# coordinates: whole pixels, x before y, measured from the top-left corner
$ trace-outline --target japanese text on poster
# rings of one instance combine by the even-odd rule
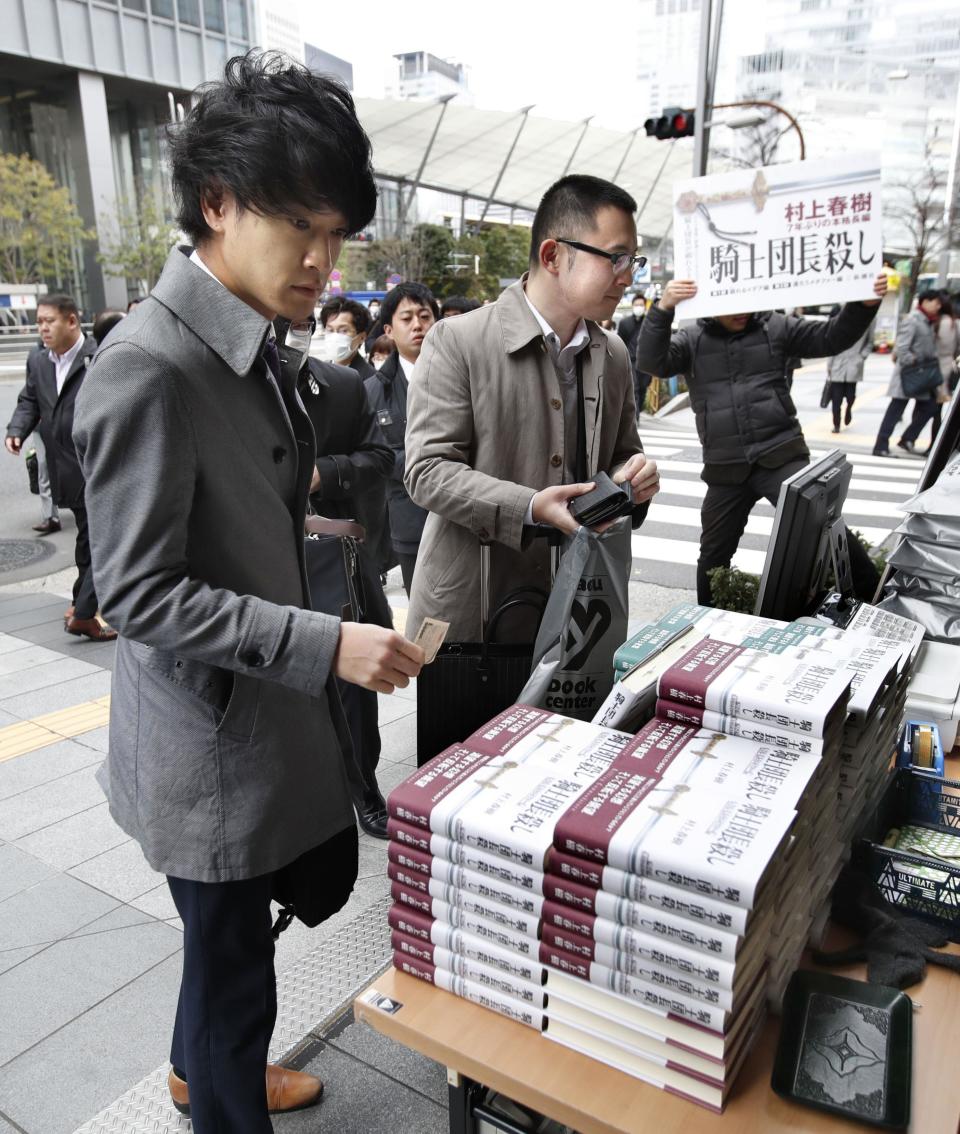
[[[674,185],[675,278],[697,281],[698,295],[678,305],[676,314],[682,319],[872,298],[873,280],[882,268],[881,184],[879,153],[765,167],[685,180]]]

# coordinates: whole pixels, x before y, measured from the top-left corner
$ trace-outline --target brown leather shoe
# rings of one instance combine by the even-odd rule
[[[59,520],[50,518],[32,526],[32,530],[37,532],[39,535],[44,536],[57,533],[61,531],[61,524]]]
[[[113,641],[118,637],[117,631],[103,624],[95,617],[87,619],[77,618],[74,614],[66,620],[64,628],[66,632],[76,636],[84,636],[94,641],[99,642]]]
[[[320,1079],[306,1073],[292,1070],[278,1065],[268,1064],[266,1068],[266,1088],[269,1113],[289,1112],[307,1108],[318,1102],[323,1095],[324,1085]],[[189,1115],[190,1109],[188,1084],[171,1069],[168,1076],[168,1086],[174,1107],[182,1114]]]

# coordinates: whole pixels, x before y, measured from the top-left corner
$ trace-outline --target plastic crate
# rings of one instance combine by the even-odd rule
[[[910,824],[960,834],[960,781],[943,779],[908,768],[900,768],[894,775],[865,836],[854,843],[853,860],[869,872],[886,902],[900,909],[906,909],[915,915],[948,927],[952,937],[960,941],[960,869],[925,855],[884,847],[881,843],[889,829]]]

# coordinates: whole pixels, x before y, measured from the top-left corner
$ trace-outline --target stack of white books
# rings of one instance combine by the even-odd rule
[[[650,1082],[719,1110],[764,1009],[765,945],[771,923],[759,900],[775,890],[776,853],[787,845],[798,799],[816,780],[820,759],[801,753],[776,753],[753,743],[659,721],[636,738],[519,705],[420,770],[391,794],[389,864],[394,904],[389,914],[397,968],[539,1029],[549,1037],[590,1053],[592,1010],[579,1001],[603,990],[614,997],[628,1021],[613,1013],[598,1027],[608,1043],[634,1036],[615,1060],[599,1045],[591,1054]],[[558,853],[558,829],[598,794],[626,820],[600,884],[572,885],[563,858],[596,872],[599,859]],[[580,999],[562,992],[571,979]]]
[[[526,706],[516,706],[500,714],[461,745],[441,753],[393,791],[388,800],[388,866],[393,904],[389,916],[396,967],[540,1030],[545,999],[539,930],[543,901],[543,867],[556,818],[605,771],[633,740],[632,736]]]
[[[767,957],[775,899],[782,883],[782,861],[790,845],[801,799],[816,788],[821,760],[817,755],[780,751],[738,738],[655,719],[638,734],[635,743],[555,823],[553,848],[547,856],[541,935],[548,967],[545,1035],[654,1084],[719,1111],[765,1014]]]

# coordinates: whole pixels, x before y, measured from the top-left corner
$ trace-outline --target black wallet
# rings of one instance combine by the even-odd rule
[[[589,492],[572,500],[569,505],[570,510],[577,522],[586,527],[593,527],[610,519],[630,514],[633,508],[633,502],[628,483],[623,486],[616,485],[606,473],[599,472],[592,478],[596,487]]]

